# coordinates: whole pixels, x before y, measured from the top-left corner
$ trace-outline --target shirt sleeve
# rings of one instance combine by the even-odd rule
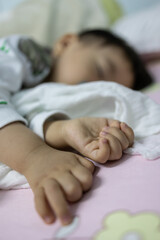
[[[59,110],[54,111],[55,110],[51,111],[44,111],[36,115],[29,121],[29,125],[30,129],[34,132],[44,140],[45,140],[44,131],[44,124],[49,121],[50,122],[61,120],[66,120],[70,119],[69,115],[64,111],[61,110],[57,111]]]
[[[18,121],[22,121],[23,123],[28,124],[28,121],[19,114],[14,107],[11,101],[11,96],[22,88],[22,86],[27,87],[32,87],[43,81],[47,76],[50,72],[52,63],[51,54],[46,48],[41,46],[35,42],[31,39],[25,36],[13,35],[8,37],[0,39],[0,128],[12,122]]]
[[[19,121],[23,122],[23,123],[27,124],[27,122],[14,108],[11,102],[11,94],[17,91],[21,88],[23,77],[23,66],[17,57],[14,51],[11,46],[7,43],[7,39],[3,38],[5,39],[0,39],[0,128],[12,122]]]
[[[44,139],[44,135],[43,126],[46,121],[55,121],[60,120],[69,119],[69,117],[65,112],[56,110],[57,111],[43,111],[40,113],[36,112],[34,116],[30,119],[23,115],[18,108],[16,108],[13,102],[12,96],[22,88],[22,86],[31,87],[36,85],[42,81],[49,73],[51,66],[50,52],[36,43],[32,40],[26,37],[17,35],[9,37],[0,39],[0,128],[1,128],[8,124],[16,121],[20,121],[27,125],[34,132],[42,138]]]

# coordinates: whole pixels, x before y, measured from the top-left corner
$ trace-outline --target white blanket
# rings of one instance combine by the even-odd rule
[[[157,1],[157,3],[150,7],[132,14],[128,15],[125,16],[115,23],[112,27],[112,31],[114,32],[124,39],[131,45],[140,53],[150,53],[160,51],[160,15],[159,17],[160,9],[160,2]]]
[[[30,124],[30,128],[43,138],[42,131],[36,129],[36,123],[34,120],[36,115],[54,111],[65,113],[71,118],[76,118],[84,116],[97,117],[103,117],[115,119],[125,122],[134,129],[135,137],[135,142],[132,148],[127,149],[125,152],[132,155],[139,154],[145,158],[151,160],[158,158],[160,155],[160,105],[151,100],[148,96],[139,92],[131,90],[119,84],[108,82],[101,81],[97,82],[94,82],[71,86],[63,84],[49,83],[42,84],[32,89],[21,91],[13,96],[12,101],[19,113],[26,117]],[[24,176],[13,170],[4,164],[0,164],[0,188],[24,188],[29,186]]]

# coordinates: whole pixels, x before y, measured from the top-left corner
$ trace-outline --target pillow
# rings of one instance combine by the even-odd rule
[[[54,41],[55,41],[64,34],[69,32],[76,33],[80,31],[85,29],[102,28],[106,28],[108,25],[108,17],[104,12],[101,5],[98,0],[53,0],[55,1],[54,6],[52,3],[52,10],[53,8],[51,23],[50,34],[53,40]]]
[[[137,12],[141,11],[158,3],[159,3],[159,0],[140,0],[142,1],[136,0],[132,1],[126,0],[96,0],[99,1],[101,3],[104,10],[109,20],[109,24],[111,25],[117,20],[121,18],[122,16],[131,14]]]
[[[154,5],[155,4],[159,3],[159,0],[131,0],[133,1],[129,0],[116,0],[119,4],[123,10],[124,13],[128,15],[129,14],[131,14],[145,9]]]
[[[20,1],[22,2],[9,11],[3,12],[0,15],[0,37],[13,34],[20,34],[29,35],[42,44],[47,45],[52,47],[54,42],[60,37],[64,34],[70,32],[77,32],[83,29],[88,28],[105,28],[108,24],[108,19],[102,8],[101,4],[96,0],[26,0]],[[19,0],[13,0],[17,2],[21,0]],[[6,0],[2,0],[6,2]]]
[[[147,53],[160,51],[160,3],[151,8],[124,17],[117,22],[112,26],[112,30],[121,37],[123,38],[130,43],[130,45],[134,47],[139,53]]]
[[[11,0],[13,1],[0,0],[0,12],[8,11],[9,10],[16,6],[18,4],[24,1],[27,1],[25,0]]]
[[[112,23],[113,25],[113,23],[124,15],[123,9],[121,8],[120,4],[118,4],[116,0],[99,0],[102,5],[103,8],[108,18],[110,26]]]
[[[143,93],[147,93],[145,94],[151,93],[160,92],[160,83],[152,83],[152,84],[145,88],[140,91]]]

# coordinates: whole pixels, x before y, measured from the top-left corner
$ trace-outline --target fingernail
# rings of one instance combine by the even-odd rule
[[[123,123],[124,128],[127,128],[129,126],[125,123]]]
[[[46,216],[44,219],[45,222],[47,223],[51,223],[53,220],[53,218],[49,216]]]
[[[101,135],[105,135],[103,136],[107,135],[107,132],[102,131],[101,134]]]
[[[109,130],[110,127],[108,126],[106,126],[102,129]]]
[[[106,139],[102,139],[103,144],[104,143],[107,143],[109,141]]]
[[[63,218],[62,216],[62,221],[64,224],[68,224],[71,223],[72,219],[72,217],[70,216],[64,216]]]

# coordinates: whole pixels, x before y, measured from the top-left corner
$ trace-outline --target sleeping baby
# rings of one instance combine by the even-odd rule
[[[50,82],[54,82],[58,84],[76,85],[100,80],[114,82],[135,90],[139,90],[149,85],[152,81],[143,64],[138,56],[132,48],[120,38],[107,31],[101,30],[92,30],[82,32],[78,34],[68,34],[62,37],[55,45],[52,50],[42,46],[26,36],[11,36],[0,39],[0,138],[0,156],[2,162],[25,176],[34,194],[35,206],[38,213],[45,223],[50,224],[58,218],[64,226],[71,223],[73,218],[68,207],[67,202],[74,202],[82,198],[83,192],[87,191],[91,189],[94,169],[94,164],[85,158],[85,156],[98,163],[105,163],[109,160],[117,160],[121,158],[124,150],[132,146],[134,139],[134,134],[131,127],[117,119],[111,119],[103,117],[95,117],[81,116],[80,118],[70,119],[57,109],[58,117],[54,118],[50,112],[43,114],[37,121],[42,125],[44,136],[44,140],[36,134],[29,127],[29,122],[25,117],[20,114],[11,101],[11,96],[23,89],[30,88],[43,83]]]

